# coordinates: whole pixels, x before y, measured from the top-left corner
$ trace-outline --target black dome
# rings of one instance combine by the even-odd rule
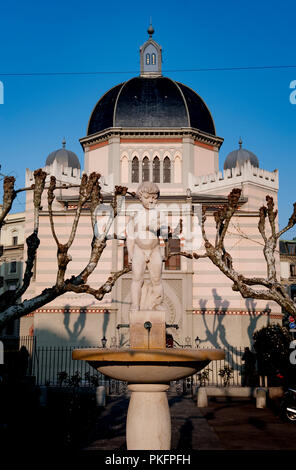
[[[163,128],[192,127],[215,136],[215,128],[213,120],[207,106],[197,93],[183,84],[174,81],[165,77],[135,77],[128,81],[120,84],[109,90],[96,104],[89,121],[87,135],[91,135],[111,127],[136,128]]]

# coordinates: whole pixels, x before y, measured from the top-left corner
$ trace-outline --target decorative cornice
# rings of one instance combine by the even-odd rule
[[[84,137],[79,140],[84,150],[88,150],[88,147],[99,144],[112,138],[113,137],[117,137],[121,139],[131,139],[135,140],[140,138],[146,141],[156,141],[160,138],[169,140],[178,138],[182,139],[186,137],[192,138],[196,144],[200,143],[206,145],[219,149],[223,143],[224,139],[220,137],[211,135],[194,128],[162,128],[164,129],[157,128],[153,129],[149,128],[145,129],[133,128],[118,128],[112,127],[92,135]]]
[[[4,253],[7,251],[12,252],[10,251],[14,251],[18,252],[20,251],[22,252],[24,248],[24,243],[20,243],[22,244],[14,245],[3,245],[3,249]]]
[[[95,144],[93,144],[89,146],[89,150],[92,150],[106,146],[109,143],[108,140],[106,140]]]

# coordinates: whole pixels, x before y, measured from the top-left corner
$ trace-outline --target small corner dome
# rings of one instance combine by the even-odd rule
[[[46,160],[46,166],[48,166],[52,165],[55,160],[59,165],[65,166],[63,167],[68,167],[80,169],[81,168],[78,156],[73,152],[65,148],[66,144],[66,143],[64,139],[62,143],[63,147],[50,153],[47,157]]]
[[[224,164],[224,170],[230,169],[238,167],[241,168],[248,160],[251,164],[251,165],[255,167],[259,167],[259,161],[256,155],[252,152],[246,149],[242,148],[242,141],[240,138],[239,143],[239,148],[229,153],[226,158]]]

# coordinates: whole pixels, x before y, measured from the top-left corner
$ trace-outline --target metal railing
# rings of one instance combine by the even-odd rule
[[[126,383],[108,378],[96,370],[85,361],[72,359],[72,351],[80,346],[38,346],[35,337],[31,336],[14,337],[8,336],[4,336],[0,338],[4,345],[4,350],[6,354],[16,357],[21,348],[26,351],[28,358],[28,362],[27,375],[35,376],[35,380],[36,385],[64,386],[76,384],[83,387],[104,385],[108,394],[113,394],[117,395],[126,391]],[[193,393],[197,386],[239,386],[243,385],[243,380],[244,365],[242,358],[245,349],[241,347],[229,347],[225,350],[225,359],[212,362],[201,371],[191,377],[174,382],[172,382],[171,390],[180,394],[189,393]],[[227,380],[227,369],[230,373]],[[98,348],[98,345],[89,347]],[[223,370],[226,371],[223,378]]]
[[[242,358],[245,349],[241,347],[230,347],[225,350],[225,357],[223,360],[213,361],[201,371],[189,377],[171,383],[171,391],[179,395],[193,395],[196,391],[197,387],[214,386],[220,387],[231,386],[237,386],[239,387],[243,385],[244,365]],[[203,348],[206,349],[213,349],[211,348]]]
[[[90,376],[91,381],[106,385],[107,390],[111,393],[117,394],[126,389],[125,383],[107,378],[99,372],[89,365],[87,361],[77,360],[72,360],[72,350],[80,348],[76,346],[36,346],[33,355],[32,373],[36,378],[36,385],[51,385],[55,386],[67,384],[71,378],[75,381],[75,374],[80,379],[79,386],[90,386]],[[220,373],[227,367],[231,369],[231,373],[226,385],[238,386],[242,385],[243,366],[242,359],[244,348],[228,348],[225,352],[226,356],[225,359],[212,362],[200,372],[189,378],[174,383],[173,388],[188,390],[197,386],[206,386],[210,385],[221,386],[225,386],[225,379]],[[61,373],[63,373],[68,378],[61,383]],[[88,346],[96,348],[99,346]]]
[[[242,357],[244,352],[244,348],[240,347],[229,347],[226,349],[224,349],[225,355],[225,359],[211,362],[202,372],[209,371],[208,375],[209,379],[206,383],[200,383],[201,386],[206,385],[221,386],[225,386],[225,381],[230,386],[242,386],[243,368],[243,364]],[[224,368],[231,368],[231,373],[228,381],[226,380],[227,374],[223,377],[220,372],[226,369]],[[197,375],[197,382],[199,374],[195,374]]]

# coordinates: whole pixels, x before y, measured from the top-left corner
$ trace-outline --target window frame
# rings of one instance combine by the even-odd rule
[[[152,166],[152,179],[154,183],[160,183],[160,158],[157,156],[156,155],[153,159]],[[156,167],[155,163],[156,161],[158,162]]]
[[[166,156],[163,161],[163,184],[164,182],[166,184],[171,183],[171,178],[172,170],[171,159],[167,156]],[[169,166],[166,167],[166,162],[169,162]]]
[[[148,157],[146,156],[145,156],[142,161],[142,182],[149,182],[150,180],[150,161]],[[147,177],[148,174],[148,179]]]
[[[131,174],[131,182],[134,183],[139,183],[140,173],[140,169],[139,158],[136,156],[135,155],[132,159]],[[137,168],[135,168],[135,162],[137,166]],[[136,178],[135,176],[136,174]]]
[[[16,260],[12,260],[11,262],[10,260],[9,269],[9,273],[11,274],[15,274],[17,271],[17,262]],[[14,269],[12,268],[14,265]]]

